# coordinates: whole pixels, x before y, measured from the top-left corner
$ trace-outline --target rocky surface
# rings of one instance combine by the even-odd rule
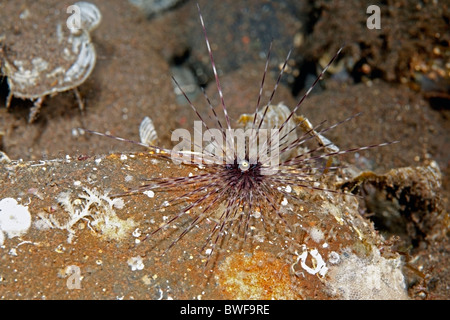
[[[173,225],[147,238],[150,233],[176,214],[175,207],[161,205],[173,196],[171,190],[166,190],[124,197],[110,196],[136,186],[142,179],[160,175],[184,177],[199,167],[175,166],[170,161],[158,159],[148,154],[134,153],[84,158],[69,158],[36,162],[6,161],[1,166],[2,186],[0,190],[0,227],[2,231],[1,298],[6,299],[58,299],[62,298],[105,299],[314,299],[407,299],[407,286],[402,270],[402,257],[390,248],[374,230],[371,222],[360,215],[357,199],[353,196],[328,192],[313,192],[293,185],[293,190],[302,200],[282,204],[283,216],[291,227],[289,231],[277,224],[270,231],[262,227],[245,241],[230,238],[222,243],[218,254],[210,257],[202,250],[211,228],[211,222],[207,219],[166,252],[168,246],[192,220],[199,208]],[[212,220],[220,215],[219,210],[210,214]]]
[[[269,97],[281,63],[292,45],[294,49],[285,81],[281,84],[273,102],[294,106],[322,62],[329,59],[345,39],[346,47],[335,66],[298,112],[317,124],[326,119],[331,123],[361,111],[364,115],[326,134],[341,149],[400,139],[398,144],[386,148],[345,156],[344,161],[352,165],[351,178],[369,170],[377,173],[355,182],[366,184],[365,191],[379,190],[379,203],[396,204],[383,206],[403,214],[408,211],[399,233],[380,224],[380,212],[371,212],[378,206],[352,198],[324,200],[319,192],[302,209],[318,213],[309,217],[310,227],[325,221],[342,227],[333,215],[319,214],[330,205],[336,213],[350,212],[344,225],[349,237],[323,248],[324,240],[317,242],[317,230],[309,229],[297,236],[304,240],[281,251],[267,242],[243,248],[230,255],[224,250],[217,258],[215,266],[205,278],[200,250],[208,228],[197,229],[165,256],[160,256],[171,236],[163,232],[153,241],[138,242],[152,225],[149,221],[155,199],[143,195],[113,203],[100,199],[96,207],[116,215],[115,221],[127,225],[124,238],[114,239],[88,215],[65,230],[62,223],[67,221],[67,203],[77,206],[92,204],[87,198],[140,183],[141,179],[160,172],[166,175],[188,175],[189,168],[174,168],[167,164],[154,164],[133,145],[83,134],[79,126],[139,141],[139,124],[146,115],[153,120],[162,146],[171,146],[170,133],[178,127],[191,128],[195,115],[189,106],[178,104],[171,77],[174,66],[186,68],[198,82],[186,85],[205,86],[212,101],[218,101],[195,3],[186,1],[150,19],[127,1],[93,1],[102,13],[102,22],[91,36],[97,52],[96,65],[89,78],[78,88],[86,108],[81,112],[73,92],[63,92],[47,98],[35,123],[27,124],[32,101],[13,99],[9,111],[4,106],[9,93],[6,78],[2,81],[0,91],[0,123],[1,149],[12,159],[25,161],[1,163],[0,199],[14,199],[19,206],[28,206],[32,223],[27,233],[11,238],[9,233],[2,232],[0,283],[0,296],[7,298],[237,298],[377,298],[381,292],[387,298],[404,298],[403,280],[411,298],[448,299],[448,236],[449,158],[448,67],[442,61],[448,61],[448,32],[442,29],[442,18],[445,22],[445,4],[425,3],[422,8],[412,7],[401,1],[392,1],[382,7],[382,30],[368,30],[364,22],[368,16],[363,5],[343,4],[339,7],[285,1],[263,4],[250,0],[245,7],[229,2],[199,1],[220,75],[225,98],[233,121],[254,110],[264,68],[268,37],[260,37],[267,32],[274,38],[273,63],[267,77],[264,98]],[[46,47],[46,43],[33,41],[47,23],[46,12],[69,17],[65,9],[73,3],[49,0],[45,1],[11,1],[1,8],[0,35],[2,65],[13,49],[24,55]],[[347,277],[356,267],[372,271],[375,279],[356,293],[347,291],[345,285],[362,279]],[[22,29],[26,11],[44,16],[31,28]],[[193,100],[203,114],[209,111],[200,93]],[[443,176],[437,179],[422,173],[438,165]],[[53,214],[62,219],[45,224],[39,221]],[[429,197],[426,203],[406,201],[409,197],[416,200],[424,193]],[[322,258],[328,271],[322,276],[318,267]],[[339,252],[340,262],[333,266],[333,252]],[[76,286],[78,270],[82,277],[80,291]],[[428,27],[421,30],[417,15]],[[392,277],[389,281],[377,282],[388,274]],[[127,152],[127,160],[121,160],[121,152]],[[437,229],[427,227],[438,220]],[[326,240],[330,229],[321,231]],[[430,88],[428,78],[435,80]]]

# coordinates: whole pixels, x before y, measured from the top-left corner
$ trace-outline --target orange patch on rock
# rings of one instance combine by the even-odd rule
[[[273,299],[282,300],[299,298],[293,289],[291,282],[291,277],[289,274],[289,266],[273,256],[265,252],[257,251],[251,255],[247,255],[242,253],[235,253],[231,255],[221,264],[217,275],[218,281],[225,295],[232,299],[253,299],[264,300]]]

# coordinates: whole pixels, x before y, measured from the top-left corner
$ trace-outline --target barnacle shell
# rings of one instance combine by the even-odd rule
[[[152,121],[149,117],[145,117],[142,121],[139,128],[140,139],[142,143],[150,145],[153,145],[157,140],[158,139],[156,130]]]
[[[280,145],[284,144],[288,145],[298,138],[296,126],[304,133],[309,132],[315,138],[319,145],[324,146],[326,151],[335,152],[339,151],[339,148],[331,142],[331,141],[315,130],[311,122],[306,117],[294,115],[285,123],[292,111],[285,105],[280,103],[277,105],[270,105],[264,117],[264,119],[260,128],[269,129],[279,128],[284,124],[283,128],[279,133],[280,141]],[[242,114],[238,120],[238,122],[244,125],[245,130],[249,129],[252,127],[254,116],[253,114]],[[258,112],[256,122],[256,126],[258,126],[264,113],[266,107],[264,105]],[[290,153],[284,156],[289,157]]]
[[[261,127],[262,128],[270,130],[271,129],[280,128],[281,126],[289,116],[291,112],[288,107],[281,103],[277,105],[270,105],[264,117]],[[279,142],[281,143],[287,142],[291,142],[297,139],[297,135],[295,131],[296,124],[295,117],[292,117],[284,126],[280,133],[280,138],[287,136]],[[246,130],[251,128],[253,123],[254,115],[244,114],[239,118],[238,122],[244,124]],[[265,110],[265,106],[258,111],[256,122],[257,127],[260,122]]]

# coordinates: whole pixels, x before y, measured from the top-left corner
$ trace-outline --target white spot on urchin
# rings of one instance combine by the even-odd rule
[[[75,186],[80,186],[81,185],[81,181],[77,181],[79,180],[73,182],[74,187]]]
[[[142,260],[142,258],[141,256],[137,256],[135,257],[130,257],[127,261],[128,265],[130,266],[132,271],[140,270],[144,270],[143,269],[145,266]]]
[[[282,203],[281,201],[281,205],[286,206],[288,204],[288,200],[284,197]]]
[[[153,191],[149,190],[145,191],[142,193],[146,195],[150,198],[153,198],[154,196],[155,195]]]
[[[122,154],[120,157],[120,160],[124,161],[128,159],[127,155]]]
[[[289,185],[285,187],[285,191],[288,193],[290,193],[292,190],[291,185],[290,187]]]
[[[125,182],[129,182],[133,180],[135,178],[133,176],[129,175],[128,174],[125,178]]]
[[[9,238],[19,236],[27,232],[27,231],[31,225],[31,216],[27,206],[23,206],[18,204],[16,200],[12,198],[5,198],[0,201],[0,233],[5,232]],[[0,245],[3,244],[4,238],[3,233],[0,238],[1,242]]]

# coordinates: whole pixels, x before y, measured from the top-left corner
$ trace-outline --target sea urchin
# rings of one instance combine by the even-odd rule
[[[190,166],[201,167],[200,173],[184,177],[170,177],[150,178],[144,185],[120,195],[121,196],[150,191],[163,190],[167,192],[176,191],[182,194],[164,202],[163,206],[169,206],[172,210],[172,216],[161,226],[149,234],[150,236],[172,224],[188,213],[194,212],[186,228],[172,241],[167,250],[173,246],[197,225],[206,219],[213,224],[203,250],[210,257],[217,246],[230,237],[237,237],[244,240],[260,227],[269,232],[281,227],[290,230],[292,224],[285,219],[283,207],[292,200],[297,203],[302,200],[298,189],[305,189],[332,192],[342,192],[323,188],[318,182],[324,174],[329,174],[339,167],[333,165],[331,159],[339,155],[388,145],[395,142],[382,143],[352,149],[340,150],[323,136],[325,132],[359,115],[354,115],[338,123],[325,127],[323,122],[314,128],[306,118],[297,117],[295,113],[343,48],[338,51],[292,110],[282,105],[272,105],[272,100],[279,84],[291,52],[290,51],[279,74],[274,88],[267,104],[261,106],[261,99],[270,57],[271,45],[269,50],[254,113],[246,119],[246,129],[232,129],[202,15],[198,7],[201,22],[220,100],[220,106],[214,108],[209,98],[205,95],[206,100],[214,116],[216,128],[210,128],[197,109],[183,91],[177,80],[173,79],[200,120],[194,128],[194,142],[182,131],[178,138],[183,137],[182,142],[171,150],[87,130],[89,132],[123,141],[135,143],[154,150],[153,156],[160,159],[167,159]],[[220,120],[216,108],[222,110],[224,120]],[[202,129],[206,129],[205,135],[201,133]],[[196,134],[200,136],[200,140],[195,139]]]

